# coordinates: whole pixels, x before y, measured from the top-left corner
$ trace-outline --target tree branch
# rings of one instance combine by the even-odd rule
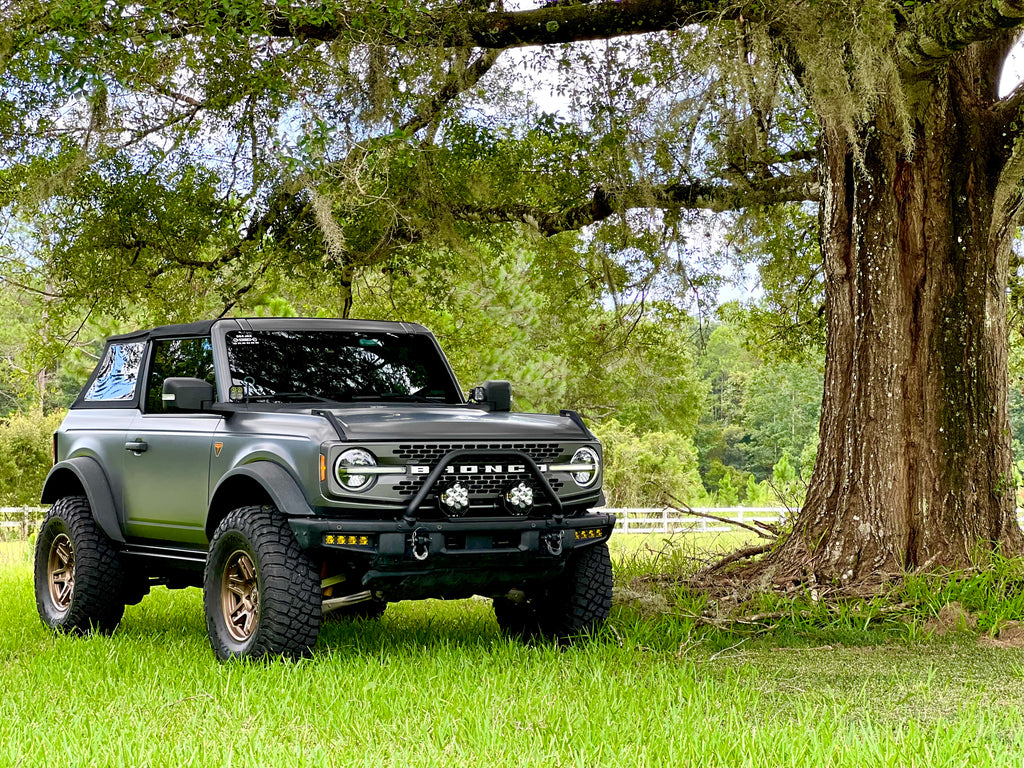
[[[652,189],[630,188],[611,193],[599,187],[590,201],[556,211],[552,211],[529,205],[474,206],[466,205],[453,207],[452,212],[456,219],[484,223],[525,222],[546,236],[579,229],[630,209],[649,207],[667,210],[702,209],[717,211],[737,210],[745,207],[790,202],[813,201],[818,200],[819,190],[816,171],[797,176],[773,178],[752,183],[746,187],[701,183],[677,183]]]
[[[899,46],[912,67],[929,68],[974,43],[991,38],[1000,33],[1024,24],[1024,0],[940,0],[940,2],[921,3],[909,17],[907,28],[900,36]]]
[[[1000,125],[1005,127],[1017,120],[1018,114],[1024,107],[1024,82],[1017,85],[1012,92],[1005,97],[994,104],[991,108],[993,115]]]
[[[725,0],[607,0],[603,2],[556,5],[527,10],[470,12],[457,4],[421,12],[407,19],[406,31],[395,31],[393,14],[383,3],[377,8],[336,12],[329,17],[310,20],[309,11],[300,7],[285,11],[268,1],[263,19],[253,17],[241,22],[215,10],[200,18],[189,4],[164,6],[160,11],[137,10],[134,17],[106,20],[107,29],[122,23],[139,32],[173,38],[203,31],[214,17],[226,27],[272,37],[332,42],[350,35],[361,38],[372,28],[383,43],[495,49],[607,39],[740,19],[756,22],[765,20],[757,3]],[[1024,24],[1024,0],[939,0],[919,3],[909,16],[899,37],[899,45],[910,67],[929,67],[972,44]],[[63,17],[55,18],[29,19],[40,35],[48,31],[67,31],[78,24]]]
[[[151,281],[175,269],[200,269],[212,272],[242,257],[247,247],[259,248],[270,231],[297,197],[294,184],[285,184],[268,199],[266,210],[261,214],[252,218],[246,230],[238,240],[219,255],[211,259],[194,258],[165,254],[163,263],[148,272],[147,277]]]
[[[485,52],[472,63],[462,69],[453,68],[445,82],[434,96],[418,110],[416,115],[403,123],[399,129],[409,134],[417,132],[435,120],[450,102],[477,83],[493,66],[502,50],[494,50]]]
[[[0,281],[20,290],[38,295],[48,299],[61,298],[62,295],[33,287],[24,283],[15,280],[5,275],[0,275]]]
[[[498,11],[466,14],[464,9],[453,7],[441,12],[423,13],[429,21],[406,35],[387,34],[394,42],[439,44],[448,47],[508,48],[603,39],[674,29],[724,18],[739,18],[741,10],[746,19],[757,18],[756,14],[738,4],[729,4],[713,0],[614,0],[610,2],[557,6],[520,11]],[[328,41],[341,37],[351,28],[352,15],[340,14],[330,21],[307,23],[275,11],[269,25],[269,33],[276,37],[295,37]]]

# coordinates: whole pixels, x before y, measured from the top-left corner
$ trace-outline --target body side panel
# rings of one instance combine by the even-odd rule
[[[205,526],[210,495],[210,468],[215,433],[223,420],[220,415],[167,413],[163,414],[137,414],[129,427],[126,442],[141,442],[147,445],[146,451],[133,453],[125,450],[123,487],[126,531],[129,536],[140,539],[165,540],[190,545],[206,545]]]

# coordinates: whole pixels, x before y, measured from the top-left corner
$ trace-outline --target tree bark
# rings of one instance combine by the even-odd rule
[[[913,154],[906,153],[895,117],[883,106],[861,136],[858,153],[842,130],[825,125],[822,137],[822,242],[828,322],[825,382],[818,458],[805,503],[792,535],[765,563],[782,567],[785,577],[855,582],[935,565],[966,566],[981,547],[1018,555],[1024,544],[1015,516],[1016,503],[1007,412],[1007,287],[1011,229],[995,203],[1009,148],[992,110],[999,67],[993,46],[974,45],[913,86],[923,97],[915,122]]]

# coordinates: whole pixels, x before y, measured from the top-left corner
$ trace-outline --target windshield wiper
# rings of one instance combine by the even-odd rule
[[[380,393],[382,394],[364,395],[352,395],[351,400],[386,400],[412,402],[432,403],[436,404],[441,401],[414,394],[390,393]]]
[[[266,395],[257,395],[248,397],[247,401],[264,402],[280,401],[283,402],[298,402],[305,401],[329,403],[336,401],[323,397],[300,391],[293,391],[291,392],[282,392]]]

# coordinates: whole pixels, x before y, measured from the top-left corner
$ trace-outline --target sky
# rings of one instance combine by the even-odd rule
[[[1011,51],[1003,70],[1000,85],[999,93],[1000,97],[1004,97],[1012,91],[1024,78],[1024,38],[1021,38]]]

